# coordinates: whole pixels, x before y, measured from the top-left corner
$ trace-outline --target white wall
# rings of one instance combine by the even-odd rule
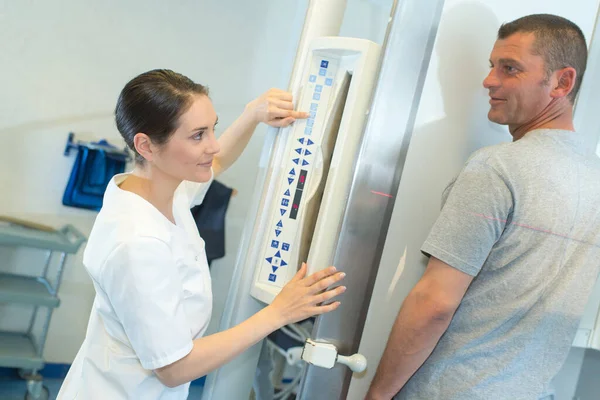
[[[487,119],[488,102],[487,91],[481,86],[490,66],[488,60],[500,24],[526,15],[536,13],[552,13],[566,17],[579,25],[588,39],[592,36],[599,0],[586,0],[566,3],[560,0],[446,0],[415,123],[414,130],[397,196],[390,226],[359,350],[369,361],[369,368],[365,374],[353,376],[348,399],[363,398],[380,358],[401,303],[424,271],[426,260],[420,253],[420,248],[440,211],[442,190],[458,172],[469,155],[478,148],[511,139],[506,129],[490,123]],[[581,358],[573,354],[564,380],[559,383],[574,389]],[[391,287],[398,269],[401,274],[397,286]]]
[[[14,215],[57,226],[70,222],[87,235],[97,213],[61,206],[61,198],[74,158],[62,156],[67,133],[72,130],[83,140],[106,138],[115,143],[122,143],[113,122],[113,111],[119,91],[128,80],[137,74],[153,68],[170,68],[208,86],[221,122],[219,126],[221,131],[241,112],[246,103],[270,87],[286,87],[306,4],[295,0],[255,0],[251,2],[240,0],[183,1],[171,2],[131,0],[125,1],[30,0],[26,1],[0,2],[0,111],[0,214]],[[94,294],[92,285],[81,263],[81,251],[67,263],[60,295],[62,303],[53,316],[45,354],[49,362],[71,362],[83,339]],[[227,223],[227,258],[213,263],[216,320],[228,286],[227,272],[235,257],[235,250],[243,224],[247,202],[250,197],[264,128],[259,128],[246,153],[220,180],[240,191],[230,204]],[[0,248],[1,271],[36,272],[41,261],[39,252]],[[18,328],[28,325],[24,307],[1,307],[0,312],[0,327]]]
[[[586,143],[590,149],[595,148],[600,134],[600,120],[598,119],[596,110],[600,109],[600,98],[596,95],[600,90],[600,54],[600,10],[596,10],[595,23],[593,32],[586,32],[586,37],[589,47],[589,51],[586,72],[584,75],[584,83],[581,88],[576,105],[574,120],[576,128],[581,128],[589,131],[589,135]],[[600,147],[597,147],[597,152],[600,156]],[[590,16],[595,15],[591,11]]]
[[[339,36],[360,38],[367,39],[382,45],[384,40],[393,0],[347,0],[347,5]]]

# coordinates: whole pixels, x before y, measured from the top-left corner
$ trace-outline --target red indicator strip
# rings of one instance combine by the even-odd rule
[[[545,229],[539,228],[524,224],[513,222],[511,222],[511,225],[519,226],[520,227],[531,230],[563,238],[571,240],[577,242],[595,247],[600,247],[599,245],[582,240],[578,239],[568,235],[555,232]],[[471,212],[472,215],[486,219],[498,221],[503,223],[507,223],[508,221],[504,219],[497,218],[481,214]]]
[[[381,192],[379,192],[371,190],[371,193],[378,195],[379,195],[390,198],[394,197],[392,195]]]

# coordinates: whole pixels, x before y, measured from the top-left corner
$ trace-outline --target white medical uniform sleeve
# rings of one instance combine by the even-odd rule
[[[513,198],[512,193],[502,176],[492,167],[477,157],[468,162],[454,183],[442,210],[421,250],[424,254],[435,257],[449,265],[471,276],[476,276],[480,270],[496,242],[500,239],[513,208]]]
[[[119,245],[109,256],[101,271],[101,284],[109,298],[113,308],[121,323],[132,347],[144,368],[150,370],[163,367],[181,359],[191,351],[193,346],[191,330],[187,322],[182,301],[183,289],[169,245],[158,239],[141,237]]]
[[[191,208],[201,204],[214,178],[214,172],[211,167],[211,177],[209,181],[200,183],[196,182],[188,181],[183,181],[177,190],[182,190],[189,202],[189,207]]]

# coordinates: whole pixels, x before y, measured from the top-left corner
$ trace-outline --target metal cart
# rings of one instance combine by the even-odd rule
[[[76,253],[87,238],[71,225],[67,225],[59,230],[47,229],[43,230],[21,225],[13,221],[8,223],[5,219],[0,225],[0,246],[21,246],[46,250],[45,262],[41,276],[32,276],[4,273],[0,273],[0,304],[21,304],[30,305],[34,307],[29,326],[26,332],[16,332],[0,331],[0,367],[17,368],[21,377],[27,381],[27,391],[24,399],[46,400],[49,395],[47,388],[43,386],[42,378],[38,371],[44,367],[43,352],[51,316],[53,309],[59,306],[60,301],[57,295],[62,278],[63,271],[67,255]],[[36,341],[33,331],[40,307],[47,307],[47,313],[45,318],[41,318],[42,326],[41,333]],[[55,252],[59,254],[55,278],[52,282],[49,278],[49,269],[53,261]]]

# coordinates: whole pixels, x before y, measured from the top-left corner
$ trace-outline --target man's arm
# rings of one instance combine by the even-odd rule
[[[258,124],[262,122],[274,127],[284,127],[289,125],[299,118],[307,118],[308,114],[304,112],[294,111],[293,108],[292,95],[285,91],[278,89],[271,89],[259,97],[248,104],[242,114],[219,138],[220,152],[214,156],[213,167],[214,175],[217,176],[229,168],[238,158],[246,147],[252,136]]]
[[[391,399],[404,385],[429,356],[448,327],[454,314],[471,282],[473,277],[456,269],[432,256],[423,276],[406,298],[403,303],[393,327],[384,353],[366,398],[370,400]]]

